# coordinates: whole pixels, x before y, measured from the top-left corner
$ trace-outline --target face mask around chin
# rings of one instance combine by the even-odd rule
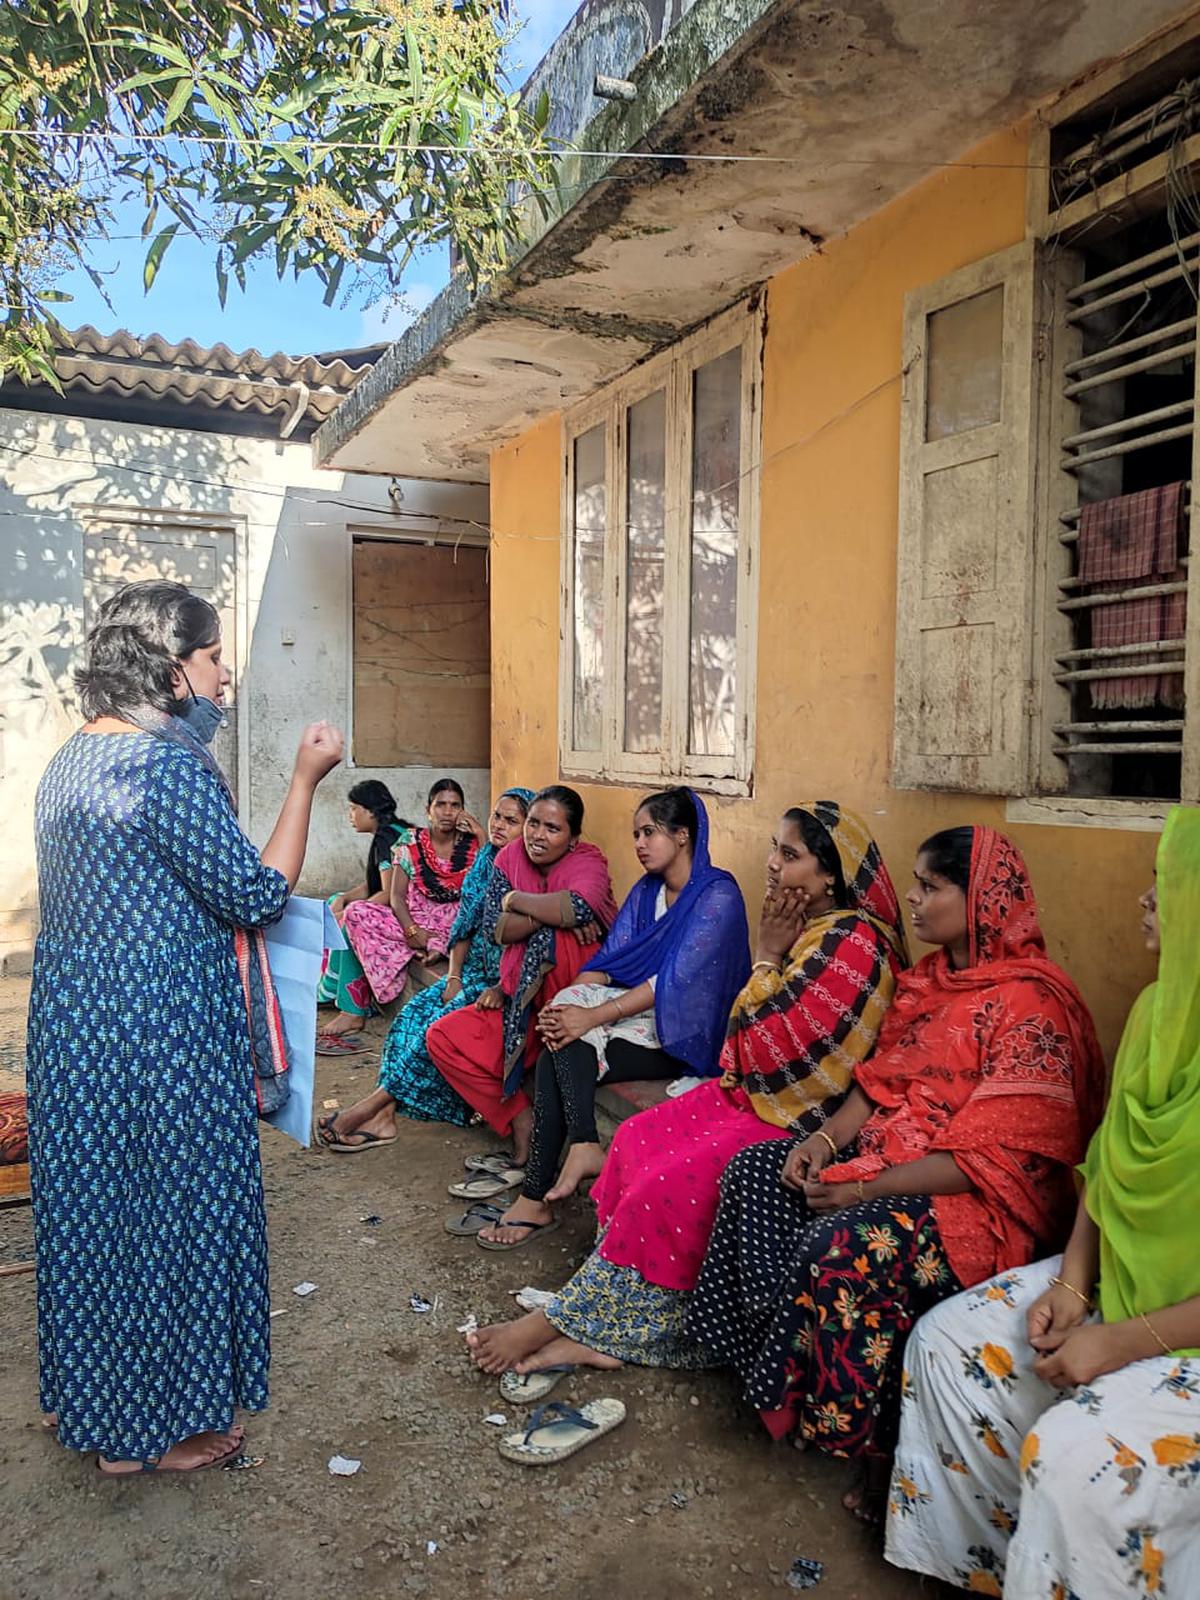
[[[193,695],[183,710],[178,713],[180,719],[199,742],[205,745],[210,744],[221,727],[226,725],[227,709],[208,698]]]

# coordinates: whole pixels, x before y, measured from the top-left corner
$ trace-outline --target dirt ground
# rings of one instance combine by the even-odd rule
[[[873,1540],[837,1504],[847,1476],[843,1465],[773,1444],[736,1401],[726,1376],[630,1369],[569,1379],[555,1397],[619,1396],[630,1409],[625,1425],[558,1469],[524,1469],[499,1458],[489,1412],[519,1416],[466,1361],[458,1327],[471,1312],[482,1322],[517,1312],[509,1293],[526,1284],[555,1288],[589,1249],[589,1207],[577,1201],[563,1230],[505,1260],[443,1231],[454,1204],[445,1191],[483,1134],[407,1124],[397,1145],[354,1158],[302,1150],[271,1129],[263,1135],[275,1310],[271,1407],[248,1421],[248,1448],[267,1459],[258,1471],[101,1481],[92,1458],[65,1453],[38,1423],[32,1275],[0,1280],[0,1600],[192,1600],[306,1600],[552,1594],[586,1600],[645,1595],[658,1600],[790,1592],[784,1576],[798,1555],[826,1563],[816,1600],[911,1600],[934,1590],[886,1565]],[[0,1089],[21,1082],[26,982],[0,980]],[[349,1103],[373,1084],[376,1055],[318,1063],[318,1098]],[[0,1262],[32,1254],[28,1207],[0,1209]],[[357,1476],[335,1479],[326,1466],[335,1453],[362,1460]],[[413,1292],[435,1303],[427,1315],[409,1309]],[[305,1299],[291,1292],[306,1279],[319,1287]]]

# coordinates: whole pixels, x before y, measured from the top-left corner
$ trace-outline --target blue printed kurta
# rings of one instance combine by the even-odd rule
[[[148,734],[78,734],[57,753],[38,787],[36,826],[42,928],[35,957],[28,1040],[31,1163],[38,1267],[38,1331],[42,1408],[58,1412],[61,1443],[121,1460],[146,1460],[199,1431],[229,1428],[235,1406],[258,1411],[268,1402],[269,1324],[266,1232],[252,1067],[231,929],[277,920],[288,898],[286,879],[263,864],[239,827],[220,779],[184,747]]]

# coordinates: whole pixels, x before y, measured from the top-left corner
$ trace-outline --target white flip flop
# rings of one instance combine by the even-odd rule
[[[525,1170],[521,1167],[510,1166],[504,1170],[479,1173],[461,1182],[453,1183],[448,1186],[448,1191],[451,1196],[471,1201],[489,1199],[521,1186],[525,1177]]]
[[[559,1401],[551,1401],[534,1412],[526,1429],[506,1436],[499,1442],[499,1452],[506,1459],[526,1465],[554,1465],[566,1459],[612,1430],[626,1419],[626,1407],[620,1400],[605,1398],[590,1402],[578,1409]]]
[[[535,1404],[543,1399],[556,1387],[563,1377],[577,1370],[574,1364],[561,1364],[526,1373],[505,1372],[500,1379],[499,1391],[502,1397],[513,1404]]]

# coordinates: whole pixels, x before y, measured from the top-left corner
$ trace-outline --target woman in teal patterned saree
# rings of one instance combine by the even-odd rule
[[[473,1004],[485,990],[498,984],[501,949],[494,940],[492,928],[481,925],[485,894],[497,850],[521,834],[534,791],[516,786],[499,795],[490,819],[488,843],[481,848],[463,884],[459,912],[449,938],[450,970],[445,977],[413,997],[395,1017],[385,1043],[378,1088],[355,1105],[319,1121],[318,1131],[321,1142],[336,1153],[355,1153],[396,1139],[396,1114],[418,1121],[443,1121],[464,1127],[471,1119],[472,1111],[438,1071],[424,1047],[428,1028],[443,1016]]]

